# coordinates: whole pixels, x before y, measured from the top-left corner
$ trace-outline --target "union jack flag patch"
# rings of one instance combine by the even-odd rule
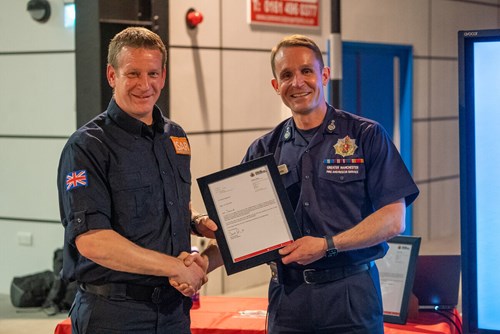
[[[75,188],[82,186],[87,186],[88,183],[87,180],[86,170],[81,170],[77,171],[74,171],[67,174],[66,179],[66,190],[68,191]]]

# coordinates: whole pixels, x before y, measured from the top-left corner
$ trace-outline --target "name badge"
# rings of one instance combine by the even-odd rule
[[[284,164],[277,166],[278,168],[279,174],[282,175],[287,174],[289,172],[288,168],[286,164]]]

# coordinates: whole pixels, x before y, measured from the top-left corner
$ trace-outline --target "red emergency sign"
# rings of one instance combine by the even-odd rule
[[[248,16],[250,24],[272,25],[315,28],[319,28],[319,0],[248,0]]]

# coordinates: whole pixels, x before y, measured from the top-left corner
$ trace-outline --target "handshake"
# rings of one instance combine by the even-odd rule
[[[224,263],[221,256],[215,240],[212,240],[207,248],[202,253],[194,252],[191,253],[183,252],[176,258],[174,271],[176,274],[169,277],[170,284],[185,296],[191,296],[197,292],[208,280],[207,274]],[[198,220],[196,228],[198,233],[206,237],[213,239],[215,238],[214,233],[217,229],[217,224],[205,216]]]
[[[194,252],[190,254],[186,252],[182,252],[177,258],[179,261],[178,267],[176,271],[177,275],[169,277],[170,284],[185,296],[191,296],[197,292],[208,280],[209,259],[207,255],[202,255],[197,252]]]

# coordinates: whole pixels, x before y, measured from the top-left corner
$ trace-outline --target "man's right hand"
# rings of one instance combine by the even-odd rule
[[[179,261],[177,272],[177,274],[169,277],[170,284],[184,295],[187,296],[191,296],[197,292],[208,280],[206,273],[207,267],[203,265],[203,260],[196,259],[188,267],[184,261],[187,257],[193,255],[186,252],[182,252],[177,258]],[[199,256],[199,254],[195,254],[194,256]]]

